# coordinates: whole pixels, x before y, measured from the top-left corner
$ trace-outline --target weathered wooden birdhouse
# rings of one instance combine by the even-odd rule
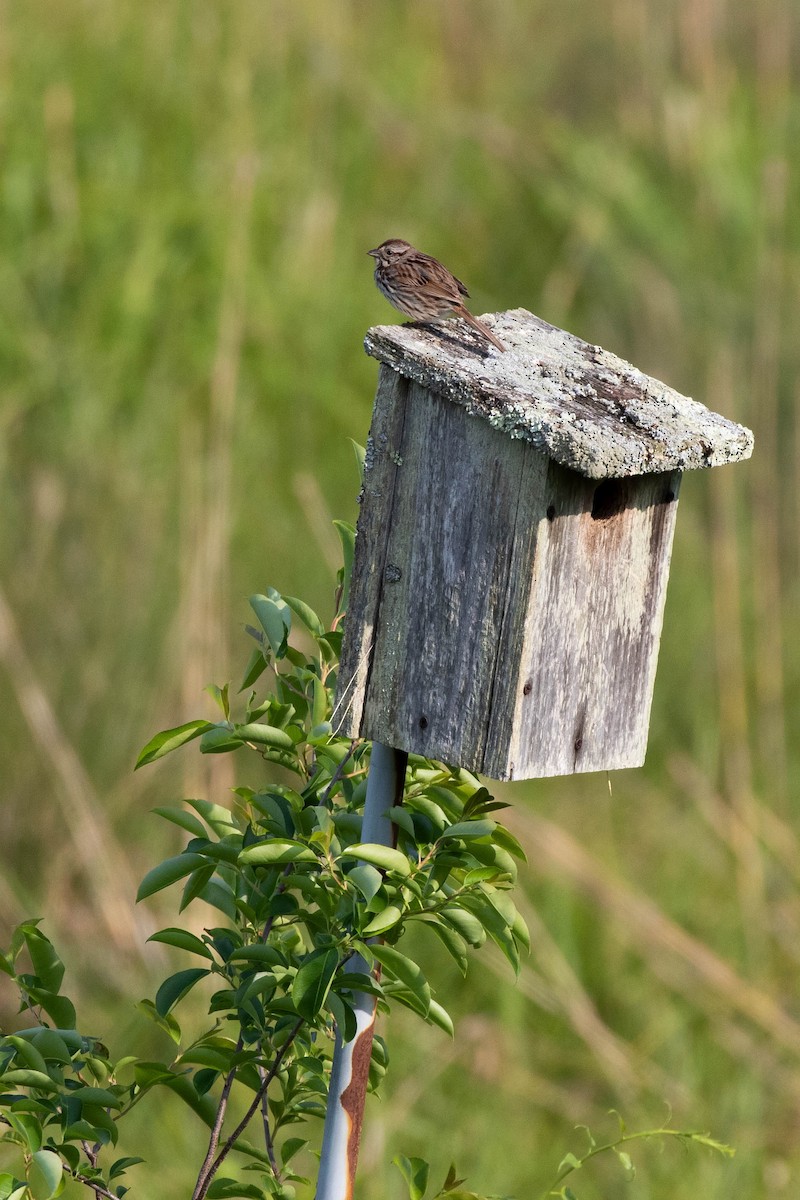
[[[459,765],[499,780],[638,766],[644,758],[680,482],[683,470],[716,466],[750,457],[753,434],[613,356],[519,309],[488,319],[509,350],[498,354],[457,321],[435,329],[411,325],[372,328],[365,349],[382,363],[368,446],[339,684],[338,723],[342,732]]]

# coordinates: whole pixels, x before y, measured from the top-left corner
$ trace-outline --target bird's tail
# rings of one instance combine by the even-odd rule
[[[456,309],[457,314],[465,320],[485,338],[500,351],[506,351],[507,347],[495,337],[491,331],[463,306]]]

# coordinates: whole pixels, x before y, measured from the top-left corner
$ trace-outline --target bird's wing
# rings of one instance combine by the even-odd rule
[[[463,283],[454,276],[437,260],[430,256],[418,253],[416,261],[407,265],[421,285],[425,286],[430,293],[434,294],[446,302],[460,303],[460,296],[469,294]]]

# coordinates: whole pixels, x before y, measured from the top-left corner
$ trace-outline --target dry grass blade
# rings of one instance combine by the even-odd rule
[[[536,862],[551,875],[570,882],[595,903],[624,924],[635,942],[637,950],[661,979],[697,1003],[699,998],[698,983],[725,1002],[730,1008],[751,1021],[793,1054],[800,1055],[800,1024],[765,992],[745,979],[705,944],[688,933],[663,913],[653,901],[636,893],[613,875],[571,835],[550,820],[515,809],[506,822],[520,834],[527,845],[536,847]]]
[[[659,1093],[675,1097],[680,1089],[679,1084],[620,1037],[602,1020],[597,1008],[539,914],[531,904],[525,902],[520,895],[517,899],[517,905],[530,930],[535,957],[558,1005],[573,1029],[593,1054],[611,1085],[624,1101],[629,1103],[644,1085]],[[523,966],[519,985],[527,993],[526,981],[531,968]]]
[[[150,930],[147,923],[132,907],[136,884],[123,849],[109,826],[91,780],[76,751],[67,738],[22,642],[15,619],[4,592],[0,587],[0,659],[7,671],[19,705],[33,738],[45,760],[49,763],[57,782],[54,793],[61,806],[64,820],[70,834],[74,857],[81,865],[83,874],[96,906],[97,919],[103,922],[110,942],[125,953],[141,955],[143,942]]]

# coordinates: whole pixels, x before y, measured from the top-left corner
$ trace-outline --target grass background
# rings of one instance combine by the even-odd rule
[[[707,1128],[739,1148],[733,1162],[673,1149],[638,1153],[639,1177],[625,1190],[617,1164],[601,1162],[575,1186],[580,1199],[796,1196],[800,1169],[800,858],[797,831],[798,535],[797,311],[800,294],[798,11],[792,0],[447,0],[225,0],[0,0],[0,641],[3,924],[40,913],[63,952],[89,1023],[120,1054],[133,1037],[144,1053],[167,1050],[132,1013],[130,999],[150,994],[163,962],[143,937],[173,917],[166,905],[131,914],[136,880],[175,844],[149,808],[186,794],[224,799],[233,765],[191,754],[132,776],[134,755],[156,729],[211,712],[202,685],[240,674],[247,595],[272,583],[328,613],[338,552],[330,518],[355,519],[356,478],[348,438],[365,441],[377,369],[359,347],[366,326],[393,318],[373,286],[366,250],[389,235],[407,236],[468,280],[478,312],[524,305],[755,429],[753,461],[684,480],[647,763],[643,771],[506,786],[511,825],[530,849],[524,884],[536,947],[519,984],[485,951],[464,985],[420,942],[442,999],[461,1015],[456,1043],[400,1017],[386,1097],[368,1109],[360,1182],[362,1200],[400,1194],[387,1161],[399,1150],[428,1157],[442,1177],[452,1156],[475,1187],[530,1197],[566,1151],[583,1145],[574,1123],[613,1131],[612,1105],[635,1127],[660,1124],[669,1103],[677,1126]],[[134,1180],[136,1195],[185,1195],[201,1152],[196,1122],[167,1099],[156,1126],[132,1128],[123,1153],[148,1153]]]

